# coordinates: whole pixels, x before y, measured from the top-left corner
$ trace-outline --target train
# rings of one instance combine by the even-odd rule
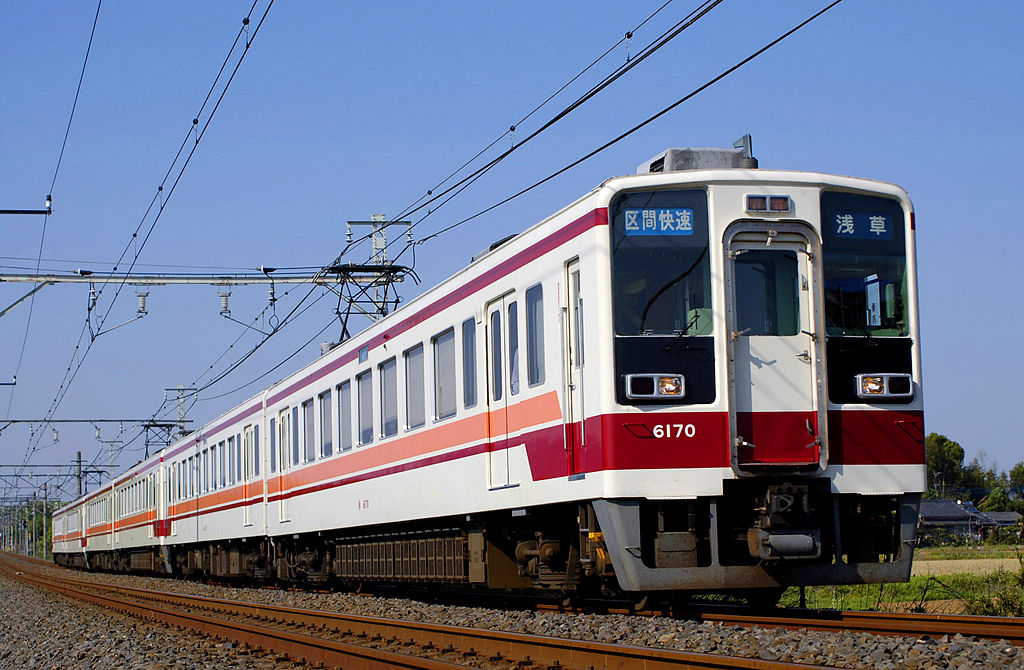
[[[643,163],[634,174],[611,178],[552,215],[475,256],[469,265],[288,376],[60,509],[53,517],[53,554],[57,564],[89,569],[355,587],[387,584],[560,594],[652,594],[737,593],[771,601],[789,586],[908,581],[919,505],[926,483],[914,209],[904,189],[881,181],[811,172],[762,169],[745,150],[672,148]]]

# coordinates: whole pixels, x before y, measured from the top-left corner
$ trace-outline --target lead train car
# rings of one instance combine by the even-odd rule
[[[699,153],[671,150],[640,171],[667,171],[613,178],[547,219],[474,259],[469,266],[295,373],[63,509],[54,516],[54,554],[58,563],[92,568],[339,583],[430,582],[486,587],[629,592],[779,589],[788,586],[908,580],[918,505],[925,481],[913,213],[906,192],[890,183],[821,174],[731,167],[673,171],[673,159]]]

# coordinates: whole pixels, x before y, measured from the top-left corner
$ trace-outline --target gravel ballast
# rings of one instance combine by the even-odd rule
[[[109,610],[40,590],[0,575],[0,602],[6,603],[3,619],[4,634],[0,638],[0,670],[206,670],[210,668],[274,670],[305,668],[305,664],[293,664],[286,656],[253,651],[229,642],[131,618]]]
[[[319,593],[248,587],[232,588],[171,579],[73,572],[81,578],[139,587],[290,607],[335,611],[344,613],[596,641],[849,668],[897,668],[940,669],[1024,667],[1024,649],[1002,641],[979,640],[969,636],[920,637],[878,636],[855,632],[833,632],[755,628],[654,617],[507,610],[435,604],[408,599],[335,593]],[[61,635],[49,644],[56,647],[69,647],[72,657],[83,651],[91,653],[77,638],[85,637],[96,644],[109,629],[97,629],[85,617],[60,625]],[[133,622],[127,625],[148,635],[162,630],[165,639],[152,647],[166,650],[169,645],[176,646],[175,652],[197,646],[194,635],[185,643],[186,636],[165,628]],[[108,667],[161,668],[169,670],[176,665],[153,666],[166,660],[146,660]],[[50,596],[18,585],[20,593],[33,592],[31,612]],[[240,667],[272,668],[253,656],[244,656]],[[3,597],[11,604],[22,595],[7,592],[14,587],[5,580]],[[0,643],[0,668],[6,667],[3,655],[9,653],[9,639]],[[221,641],[212,640],[206,653],[231,652],[217,646]],[[53,639],[27,636],[20,645],[34,646],[32,640]],[[52,622],[60,621],[61,611],[48,616]],[[94,631],[90,636],[77,635],[78,629]],[[21,667],[52,668],[48,665],[26,665]],[[198,660],[196,665],[184,665],[180,667],[206,667]],[[20,628],[32,627],[30,623],[18,624]],[[106,667],[92,665],[56,667]],[[36,622],[43,615],[31,614]]]

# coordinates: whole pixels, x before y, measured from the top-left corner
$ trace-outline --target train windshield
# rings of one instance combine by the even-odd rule
[[[703,190],[628,192],[613,202],[609,211],[612,248],[612,285],[615,334],[628,336],[647,335],[708,335],[711,331],[711,299],[708,251],[707,198]]]
[[[906,248],[903,210],[899,202],[885,198],[846,193],[825,192],[822,197],[823,266],[824,270],[826,333],[833,336],[906,336],[909,332],[907,295]]]

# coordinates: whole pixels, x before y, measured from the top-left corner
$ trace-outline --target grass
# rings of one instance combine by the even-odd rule
[[[931,560],[941,560],[982,559],[1016,558],[1022,547],[1018,545],[976,545],[972,546],[952,546],[924,547],[915,549],[914,556],[914,561]]]
[[[913,611],[925,611],[927,602],[949,600],[962,601],[963,613],[996,616],[1024,616],[1024,554],[1017,550],[1010,557],[1016,558],[1021,566],[1011,572],[1003,570],[987,574],[954,574],[939,576],[914,576],[908,583],[867,584],[809,587],[805,589],[806,605],[811,608],[865,610],[909,609]],[[790,587],[782,596],[778,605],[793,607],[799,606],[799,587]],[[985,559],[1001,557],[986,555]]]

